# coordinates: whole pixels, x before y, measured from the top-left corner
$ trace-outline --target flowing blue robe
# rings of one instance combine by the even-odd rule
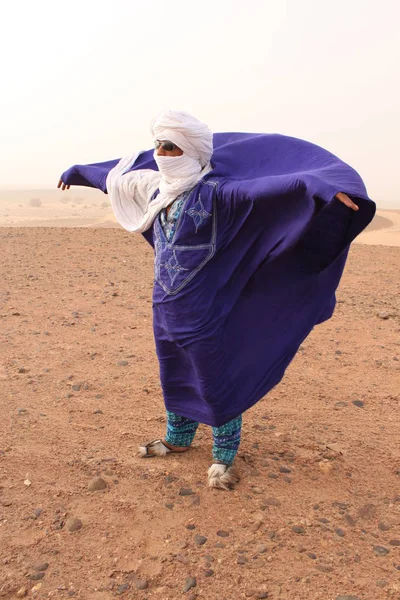
[[[278,383],[302,342],[314,326],[331,317],[335,304],[335,292],[342,274],[350,243],[371,222],[376,208],[368,196],[361,178],[352,168],[324,149],[304,141],[280,135],[221,133],[214,136],[213,170],[194,188],[185,202],[172,240],[167,242],[158,215],[152,226],[144,235],[155,249],[153,305],[153,325],[165,404],[168,410],[213,426],[221,426],[253,405]],[[88,185],[106,191],[106,177],[117,160],[104,163],[73,166],[61,176],[65,184]],[[157,169],[151,150],[139,155],[133,169],[148,168]],[[359,206],[359,211],[353,211],[334,197],[339,192],[347,193]]]

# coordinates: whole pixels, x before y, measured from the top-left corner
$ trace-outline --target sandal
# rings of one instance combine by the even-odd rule
[[[185,452],[189,450],[190,446],[184,447],[180,450],[172,449],[161,439],[157,439],[139,447],[139,456],[143,458],[152,458],[156,456],[164,456],[169,453],[181,453]]]

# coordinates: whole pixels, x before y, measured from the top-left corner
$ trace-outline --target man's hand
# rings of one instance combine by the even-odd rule
[[[65,184],[61,179],[60,179],[57,186],[58,190],[60,187],[63,191],[67,189],[67,190],[70,189],[70,185]]]
[[[341,192],[339,192],[335,197],[341,202],[350,208],[355,211],[359,211],[359,207],[345,194]]]

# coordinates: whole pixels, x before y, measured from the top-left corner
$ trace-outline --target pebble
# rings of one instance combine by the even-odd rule
[[[40,590],[42,588],[43,584],[42,582],[41,582],[37,584],[31,588],[32,595],[33,594],[34,594]]]
[[[268,551],[268,546],[264,544],[259,544],[256,549],[258,554],[263,554]]]
[[[117,366],[126,366],[130,363],[129,362],[125,360],[121,360],[117,362]]]
[[[310,559],[315,560],[317,557],[315,553],[311,552],[307,552],[306,554]]]
[[[319,564],[314,567],[319,571],[325,573],[329,573],[333,571],[333,568],[329,565],[323,564]]]
[[[383,522],[379,522],[378,527],[380,531],[389,531],[387,530],[391,529],[391,525],[387,523]]]
[[[194,539],[196,545],[203,545],[206,543],[207,539],[208,538],[202,535],[197,534]]]
[[[400,546],[400,539],[393,539],[389,541],[389,544],[392,546],[396,546],[396,547]]]
[[[347,524],[352,527],[356,525],[355,519],[349,514],[347,513],[344,517]]]
[[[34,564],[32,568],[36,571],[46,571],[48,567],[49,566],[47,562],[40,562],[42,563],[38,563]]]
[[[179,492],[179,495],[182,496],[190,496],[195,494],[192,489],[188,488],[181,488]]]
[[[279,468],[279,472],[282,473],[283,473],[287,474],[292,472],[290,468],[282,466]]]
[[[303,527],[299,526],[292,526],[292,528],[291,528],[294,533],[302,535],[305,534],[305,529]]]
[[[25,597],[28,593],[28,591],[26,587],[22,587],[17,591],[16,596],[17,598],[21,598]]]
[[[246,564],[248,561],[248,559],[243,555],[239,555],[238,559],[237,560],[237,564],[242,565]]]
[[[256,600],[261,600],[268,599],[268,592],[260,592],[255,596]]]
[[[253,487],[252,490],[253,493],[256,494],[263,494],[263,489],[259,487]]]
[[[88,486],[88,490],[91,491],[98,491],[103,490],[107,488],[107,484],[105,480],[103,478],[99,477],[95,477],[89,484]]]
[[[268,497],[264,499],[263,502],[265,506],[272,506],[279,507],[281,506],[281,502],[277,499],[273,497]]]
[[[215,544],[215,548],[220,548],[222,549],[226,547],[226,545],[222,542],[218,542]]]
[[[135,583],[136,589],[140,590],[144,590],[148,588],[148,584],[147,580],[137,579],[136,578]]]
[[[364,407],[364,402],[360,400],[355,400],[351,403],[357,407],[361,408]]]
[[[28,576],[30,580],[35,581],[42,580],[40,579],[44,578],[45,574],[43,571],[39,571],[39,572],[34,573]]]
[[[224,530],[218,530],[216,535],[219,537],[226,538],[224,537],[229,537],[230,533]]]
[[[268,473],[268,478],[273,479],[277,479],[279,477],[276,473],[270,472],[272,473]]]
[[[380,311],[377,316],[381,319],[386,320],[391,316],[389,312],[385,311]]]
[[[195,577],[188,577],[185,582],[184,588],[184,592],[188,592],[191,589],[197,586],[197,582]]]
[[[211,569],[206,569],[204,573],[206,577],[210,577],[214,575],[214,571]]]
[[[355,596],[349,595],[338,595],[335,600],[361,600],[360,598]]]
[[[382,546],[375,545],[374,547],[373,545],[373,550],[375,555],[380,557],[385,556],[390,552],[388,549]]]
[[[82,527],[82,522],[79,518],[75,517],[70,517],[66,522],[66,527],[68,531],[73,532],[80,530]]]
[[[197,596],[195,593],[192,593],[187,596],[187,600],[196,600]]]
[[[124,583],[126,584],[119,585],[116,591],[117,594],[120,595],[124,593],[130,589],[130,585],[128,583]]]
[[[376,583],[377,587],[384,588],[387,586],[388,581],[384,579],[380,579],[376,581]]]
[[[335,532],[339,537],[343,537],[345,536],[345,532],[341,528],[337,528],[336,530],[335,528]]]
[[[189,524],[185,527],[189,530],[194,530],[196,527],[196,525],[194,524]]]

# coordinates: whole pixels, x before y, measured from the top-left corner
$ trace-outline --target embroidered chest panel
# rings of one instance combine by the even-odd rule
[[[195,188],[181,208],[172,240],[168,241],[160,222],[159,214],[154,223],[155,263],[155,280],[168,295],[175,295],[187,285],[214,255],[216,243],[217,229],[216,195],[215,190],[217,183],[209,181]]]

